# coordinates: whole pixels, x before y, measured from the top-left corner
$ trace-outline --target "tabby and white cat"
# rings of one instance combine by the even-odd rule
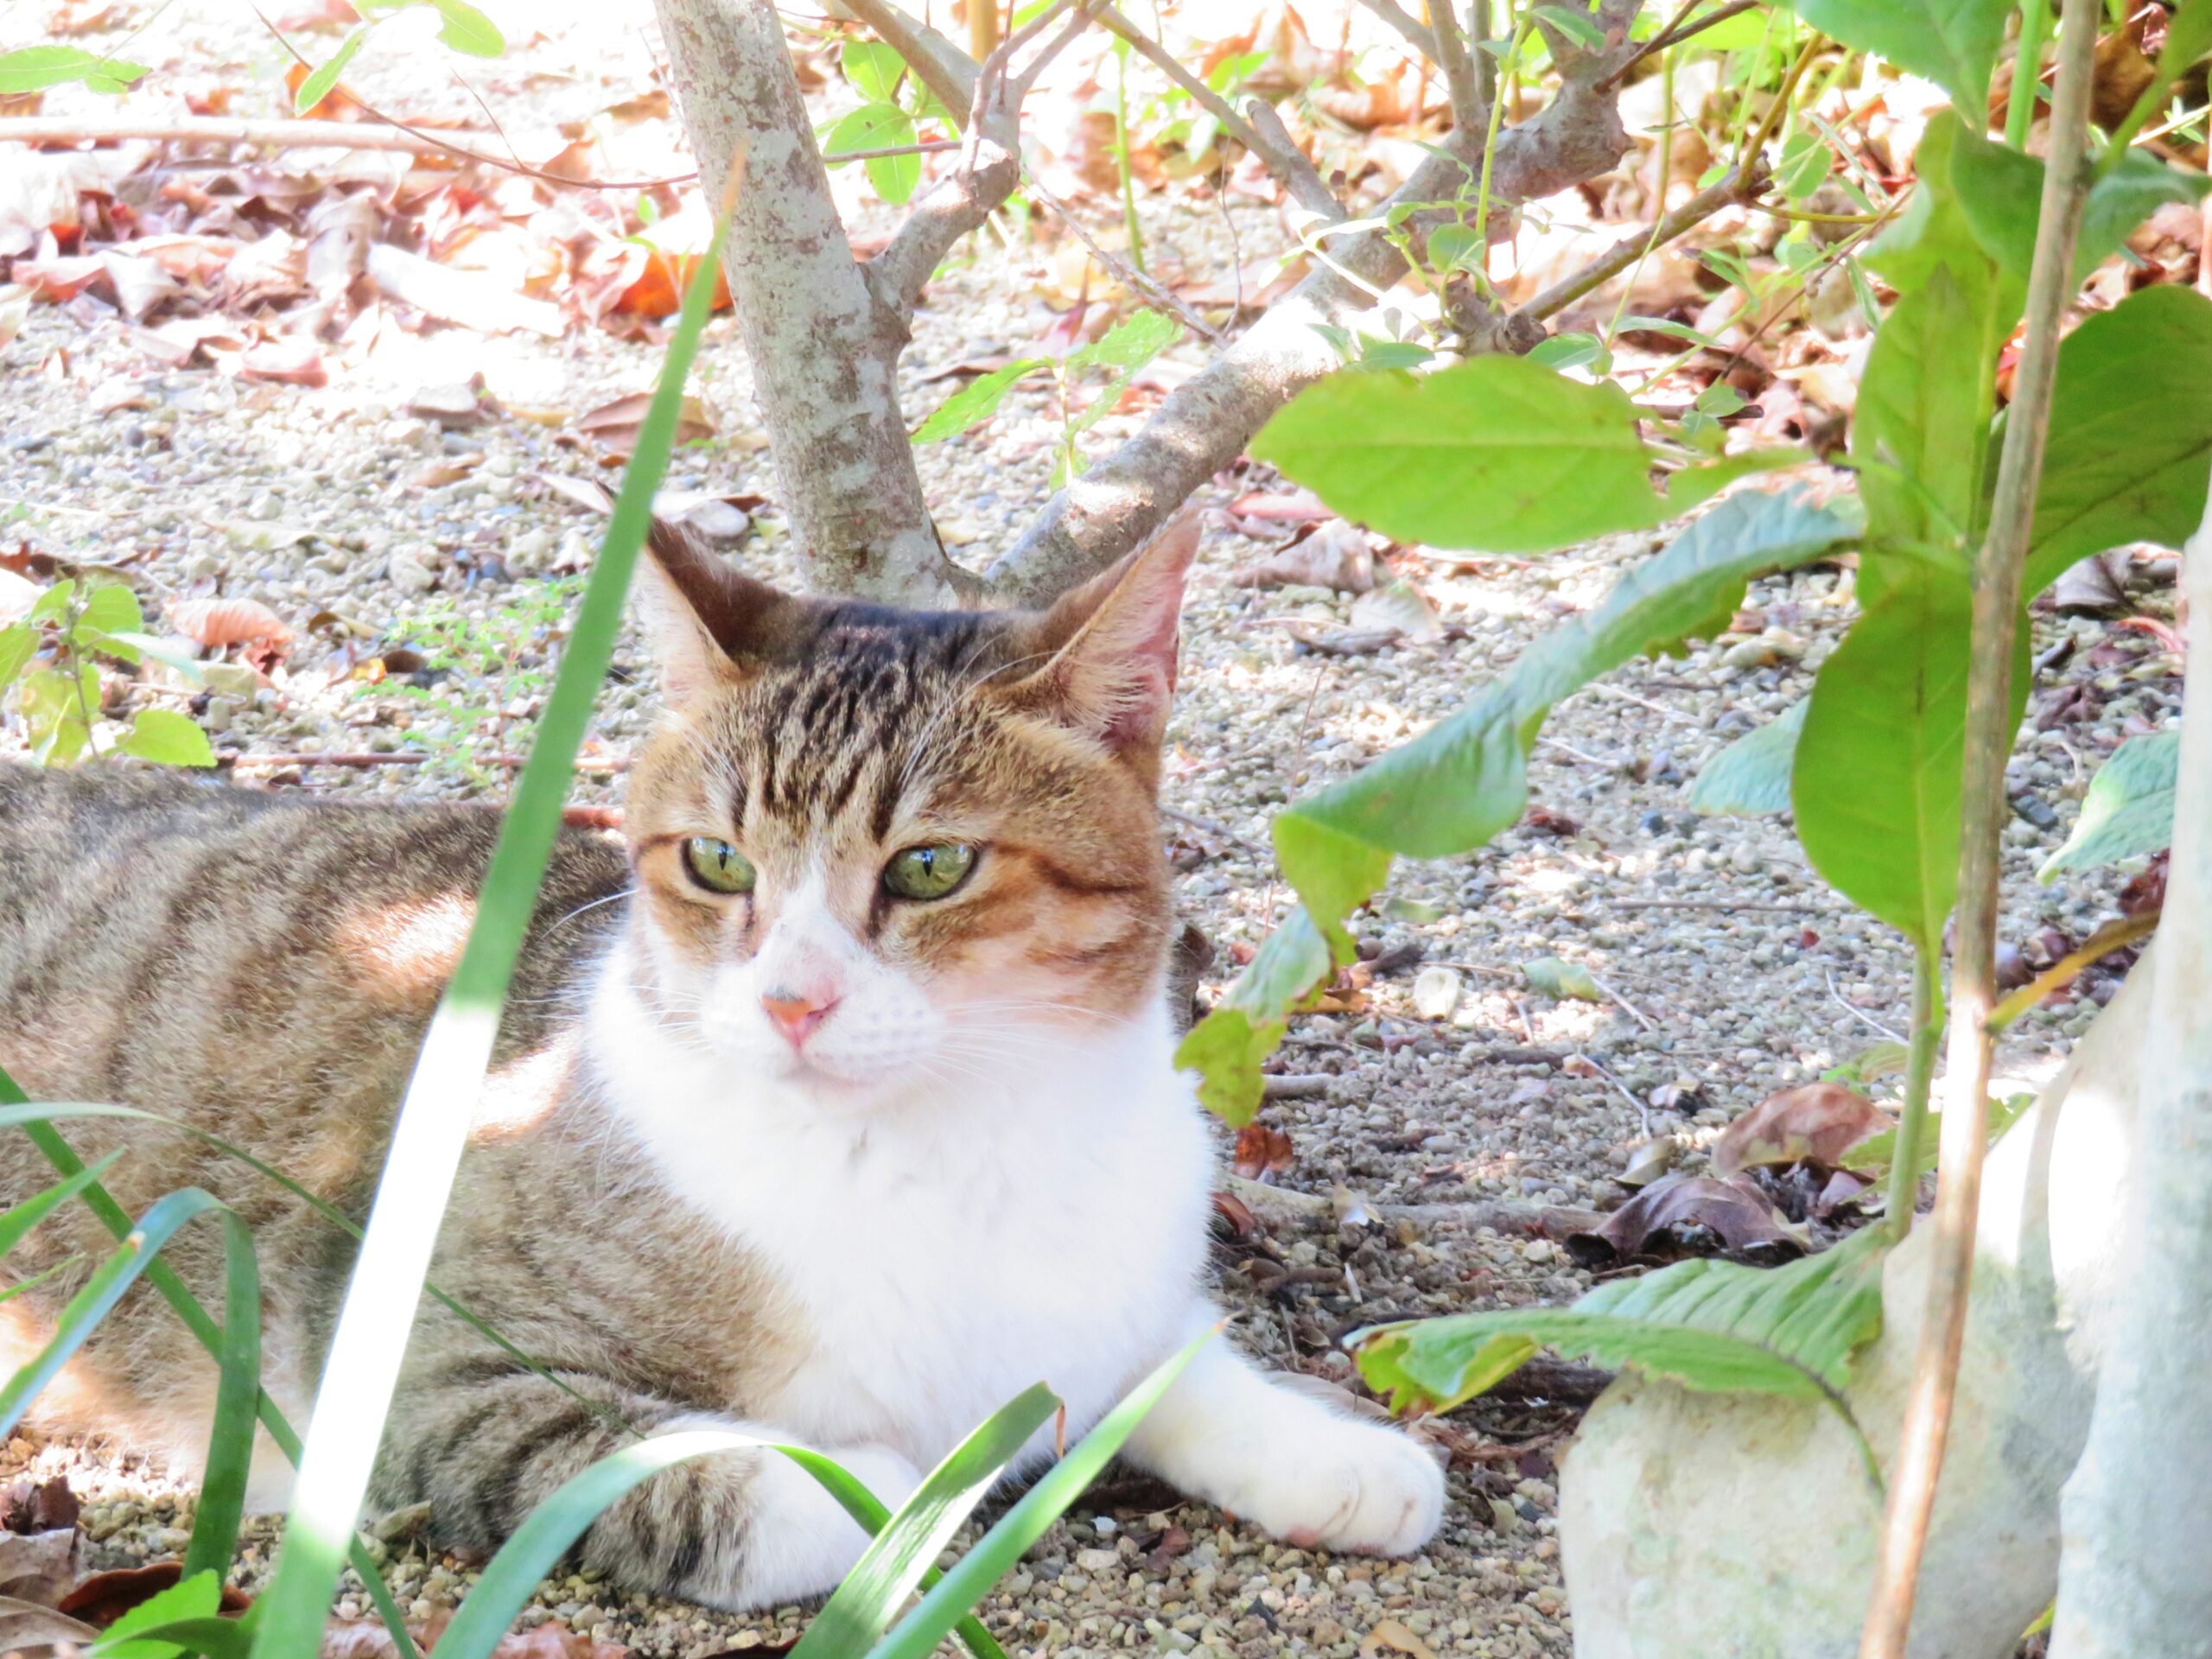
[[[1192,530],[1180,531],[1043,613],[921,613],[783,596],[664,531],[639,582],[671,711],[631,775],[623,854],[581,834],[560,842],[431,1272],[433,1281],[558,1375],[574,1395],[524,1369],[435,1301],[423,1302],[372,1491],[380,1506],[428,1500],[444,1542],[490,1548],[561,1482],[638,1430],[737,1425],[825,1450],[894,1505],[976,1422],[1040,1378],[1065,1397],[1072,1434],[1216,1315],[1203,1290],[1211,1154],[1189,1080],[1176,1071],[1162,980],[1171,912],[1154,799]],[[296,801],[140,772],[0,771],[0,1059],[36,1098],[125,1101],[217,1132],[358,1217],[365,1211],[416,1047],[460,948],[497,824],[486,810]],[[1128,1458],[1294,1543],[1405,1554],[1434,1531],[1444,1493],[1439,1467],[1412,1440],[1273,1382],[1217,1338],[1136,1433]],[[655,1476],[591,1527],[579,1555],[620,1584],[737,1610],[822,1592],[855,1560],[861,1529],[795,1465],[768,1452],[706,1458]],[[128,1144],[108,1183],[132,1211],[187,1183],[225,1196],[255,1228],[264,1270],[269,1389],[303,1420],[353,1257],[350,1240],[275,1187],[181,1133],[79,1122],[69,1132],[87,1154]],[[213,1367],[163,1305],[141,1286],[40,1402],[47,1421],[194,1459],[213,1402]],[[0,1304],[0,1375],[37,1350],[84,1264]],[[108,1243],[73,1205],[0,1267],[0,1287]],[[204,1299],[220,1303],[219,1243],[188,1229],[170,1254]],[[0,1151],[0,1205],[52,1177],[12,1135]],[[257,1459],[257,1503],[281,1502],[283,1469]]]

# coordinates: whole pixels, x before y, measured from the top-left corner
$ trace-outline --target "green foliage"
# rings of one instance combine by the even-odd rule
[[[1305,907],[1268,939],[1226,1000],[1184,1039],[1178,1063],[1203,1070],[1202,1099],[1232,1122],[1246,1121],[1259,1099],[1259,1063],[1278,1041],[1287,1017],[1351,948],[1341,918],[1381,886],[1394,856],[1440,857],[1471,851],[1518,819],[1526,804],[1526,756],[1551,705],[1595,677],[1645,652],[1680,650],[1683,639],[1721,632],[1751,578],[1821,557],[1859,528],[1847,504],[1816,507],[1796,493],[1735,496],[1681,533],[1665,551],[1628,571],[1599,607],[1535,642],[1503,677],[1484,687],[1460,710],[1344,781],[1292,805],[1274,823],[1275,846],[1283,869]]]
[[[1802,700],[1776,719],[1736,739],[1705,764],[1694,784],[1688,800],[1693,810],[1707,815],[1764,816],[1789,811],[1795,753],[1808,704]]]
[[[1033,358],[1016,360],[976,378],[931,411],[912,435],[917,442],[937,442],[959,435],[992,418],[1014,387],[1034,371],[1050,366],[1048,359]]]
[[[850,154],[913,144],[917,137],[912,116],[892,102],[871,102],[847,113],[832,124],[824,138],[826,161],[836,166]],[[876,193],[887,203],[899,206],[910,200],[919,182],[921,163],[919,155],[866,156],[861,163]]]
[[[88,1650],[87,1659],[171,1659],[179,1650],[175,1643],[148,1635],[149,1631],[180,1620],[212,1619],[219,1612],[222,1589],[222,1573],[213,1568],[188,1572],[176,1582],[128,1610],[102,1633],[99,1640]]]
[[[1603,1284],[1566,1309],[1512,1308],[1383,1325],[1355,1336],[1361,1375],[1398,1410],[1445,1411],[1493,1385],[1545,1344],[1609,1367],[1631,1367],[1700,1392],[1747,1392],[1822,1402],[1852,1419],[1841,1399],[1853,1356],[1881,1330],[1882,1234],[1870,1228],[1825,1252],[1777,1268],[1759,1269],[1707,1257],[1688,1260],[1656,1272]]]
[[[480,617],[469,613],[451,596],[436,594],[407,624],[406,638],[425,658],[424,684],[410,678],[363,683],[356,695],[398,696],[415,707],[404,739],[431,757],[423,769],[433,776],[463,778],[480,787],[500,785],[508,774],[498,758],[505,752],[529,750],[551,677],[553,659],[583,583],[579,578],[512,584],[499,607]]]
[[[1555,999],[1570,999],[1596,1002],[1604,1000],[1604,994],[1586,967],[1553,957],[1541,957],[1522,963],[1522,969],[1532,988]]]
[[[1962,577],[1917,568],[1868,610],[1820,671],[1796,750],[1792,791],[1799,837],[1814,866],[1836,889],[1931,952],[1938,947],[1955,893],[1961,827],[1961,753],[1968,677],[1971,597]],[[2028,690],[2027,630],[2019,630],[2012,690],[2015,723]]]
[[[296,114],[305,115],[331,93],[340,79],[367,41],[373,23],[362,22],[348,32],[335,52],[303,78],[294,94],[293,104]]]
[[[134,664],[151,655],[195,682],[197,668],[147,634],[138,603],[130,588],[117,582],[64,580],[39,594],[23,620],[0,629],[0,698],[10,696],[37,763],[50,766],[68,766],[95,749],[93,733],[101,705],[100,676],[92,657],[105,656]],[[211,767],[216,760],[205,732],[183,714],[160,709],[137,710],[113,751],[162,764]]]
[[[1742,458],[1689,467],[1674,474],[1668,495],[1654,491],[1648,474],[1663,458],[1639,435],[1637,408],[1618,385],[1576,382],[1526,359],[1492,355],[1476,358],[1420,378],[1401,372],[1335,375],[1308,389],[1274,416],[1251,445],[1252,453],[1318,493],[1337,512],[1400,539],[1504,552],[1544,551],[1599,534],[1655,526],[1766,461]]]
[[[2113,753],[2093,778],[2071,836],[2039,868],[2038,880],[2047,884],[2064,871],[2086,869],[2164,849],[2171,842],[2181,742],[2180,731],[2164,731],[2127,740]]]
[[[1986,106],[1990,81],[2014,0],[1924,0],[1921,4],[1899,4],[1897,0],[1792,0],[1793,8],[1806,22],[1853,48],[1866,51],[1943,86],[1959,108],[1979,111]]]
[[[128,91],[132,84],[150,72],[148,66],[99,55],[77,48],[54,44],[41,44],[0,54],[0,96],[19,95],[62,85],[81,82],[91,91],[118,95]]]
[[[1896,1154],[1897,1131],[1894,1127],[1872,1135],[1850,1147],[1844,1154],[1849,1168],[1880,1178],[1887,1175]],[[2024,1092],[1988,1100],[1986,1120],[1987,1144],[1993,1145],[2036,1102],[2035,1095]],[[1916,1160],[1916,1174],[1924,1176],[1937,1168],[1942,1114],[1931,1109],[1925,1114],[1918,1141],[1921,1151]]]
[[[2212,472],[2212,302],[2183,285],[2164,284],[2141,289],[2107,312],[2088,317],[2061,346],[2053,410],[2023,589],[2031,594],[2046,586],[2080,558],[2135,539],[2181,546],[2203,515],[2207,473]]]
[[[292,102],[296,114],[305,114],[328,96],[366,43],[371,33],[389,16],[418,5],[429,4],[441,16],[440,41],[452,49],[481,58],[495,58],[504,54],[506,45],[499,30],[484,13],[464,0],[363,0],[353,8],[364,20],[347,34],[330,58],[311,70],[294,92]]]

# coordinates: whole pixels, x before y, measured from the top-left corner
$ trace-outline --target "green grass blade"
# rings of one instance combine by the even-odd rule
[[[245,1502],[260,1388],[262,1348],[260,1278],[251,1232],[233,1213],[224,1212],[226,1256],[225,1313],[218,1357],[219,1376],[200,1497],[181,1572],[185,1580],[210,1570],[220,1580],[230,1571]]]
[[[570,772],[611,657],[631,574],[651,524],[652,497],[664,473],[681,410],[684,384],[709,307],[724,226],[721,226],[693,277],[602,546],[498,839],[462,957],[427,1034],[404,1099],[324,1372],[280,1554],[252,1650],[257,1659],[289,1659],[315,1650],[377,1451],[435,1241],[494,1042],[503,1003],[559,826]]]
[[[810,1625],[793,1653],[792,1659],[840,1659],[862,1651],[881,1637],[924,1573],[1021,1448],[1062,1406],[1058,1397],[1039,1383],[1001,1408],[945,1459],[887,1524]]]
[[[378,1567],[359,1536],[348,1545],[348,1561],[364,1584],[379,1618],[392,1638],[398,1659],[422,1659]],[[144,1277],[211,1355],[219,1354],[219,1333],[215,1324],[171,1266],[157,1258],[149,1264]],[[50,1122],[35,1120],[22,1123],[27,1136],[58,1173],[73,1177],[87,1167]],[[265,1389],[258,1394],[257,1415],[261,1425],[284,1456],[296,1466],[301,1451],[301,1440]],[[118,1240],[126,1236],[131,1225],[127,1213],[96,1179],[79,1195],[96,1217]],[[29,1105],[28,1097],[4,1069],[0,1066],[0,1110]]]
[[[1217,1326],[1197,1338],[1150,1374],[1044,1477],[1031,1487],[869,1654],[869,1659],[924,1659],[1090,1484],[1201,1348],[1218,1333]]]
[[[0,1436],[14,1428],[34,1396],[52,1379],[139,1275],[161,1246],[188,1220],[219,1206],[218,1200],[197,1188],[188,1188],[167,1195],[152,1205],[122,1244],[62,1311],[56,1321],[54,1335],[38,1356],[18,1370],[0,1390]]]
[[[80,1171],[7,1211],[0,1215],[0,1258],[4,1258],[51,1211],[98,1179],[122,1154],[122,1148],[118,1148],[92,1166]]]
[[[4,1303],[16,1295],[25,1293],[75,1267],[86,1259],[81,1252],[64,1258],[46,1269],[26,1279],[17,1281],[0,1289],[0,1303]]]

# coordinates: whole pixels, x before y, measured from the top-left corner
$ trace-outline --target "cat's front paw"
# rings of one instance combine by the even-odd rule
[[[1268,1532],[1296,1546],[1398,1556],[1414,1553],[1433,1535],[1440,1522],[1445,1495],[1445,1471],[1423,1447],[1396,1428],[1316,1413],[1295,1440],[1280,1446],[1274,1466],[1248,1475],[1243,1503],[1224,1495],[1223,1502]]]

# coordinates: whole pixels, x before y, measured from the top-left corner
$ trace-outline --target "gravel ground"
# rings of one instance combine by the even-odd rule
[[[1262,1112],[1295,1149],[1281,1185],[1318,1197],[1427,1205],[1490,1199],[1610,1208],[1632,1151],[1662,1139],[1694,1171],[1717,1128],[1774,1089],[1813,1077],[1904,1027],[1909,959],[1902,944],[1824,887],[1783,821],[1697,817],[1688,783],[1717,747],[1796,701],[1853,614],[1849,573],[1826,569],[1762,583],[1748,601],[1765,623],[1671,661],[1633,665],[1555,710],[1530,766],[1535,816],[1474,856],[1400,868],[1363,933],[1385,963],[1354,1008],[1298,1020],[1280,1069],[1316,1080]],[[562,440],[574,415],[652,385],[658,350],[601,334],[482,340],[452,330],[395,334],[319,391],[162,371],[133,349],[121,321],[41,307],[1,358],[0,510],[17,503],[8,538],[67,559],[115,563],[149,601],[217,590],[270,604],[302,637],[276,684],[217,700],[218,747],[251,753],[395,752],[435,716],[404,698],[346,681],[340,641],[421,644],[426,608],[451,606],[493,627],[584,559],[595,523],[540,480],[600,471]],[[988,1605],[988,1623],[1022,1653],[1352,1654],[1387,1619],[1440,1656],[1564,1654],[1570,1642],[1556,1558],[1552,1449],[1572,1411],[1529,1397],[1477,1402],[1438,1432],[1453,1457],[1452,1502],[1440,1537],[1412,1562],[1337,1560],[1274,1544],[1145,1482],[1109,1483],[1052,1531]],[[1446,626],[1441,640],[1348,658],[1308,652],[1292,627],[1348,625],[1351,600],[1320,589],[1250,590],[1230,580],[1270,550],[1216,512],[1194,575],[1166,785],[1185,911],[1224,952],[1208,993],[1287,906],[1264,846],[1273,810],[1421,729],[1561,618],[1589,607],[1652,538],[1624,537],[1542,561],[1402,559]],[[1341,1335],[1381,1317],[1573,1298],[1591,1281],[1550,1243],[1466,1230],[1447,1214],[1344,1228],[1319,1218],[1272,1220],[1256,1240],[1223,1240],[1223,1281],[1249,1345],[1323,1379],[1347,1377]],[[2101,709],[2024,738],[2012,772],[2024,808],[2005,832],[2006,938],[2024,944],[2047,925],[2078,938],[2111,915],[2120,871],[2037,887],[2032,871],[2068,832],[2089,772],[2124,731],[2162,725],[2178,710],[2177,664],[2151,638],[2094,618],[2043,617],[2035,646],[2079,645],[2037,683],[2092,686]],[[1053,321],[1038,291],[1057,278],[1058,248],[986,249],[934,283],[905,369],[907,408],[927,409],[948,390],[930,372],[1033,341]],[[1040,396],[1018,394],[995,428],[920,454],[946,537],[981,558],[1043,500],[1057,416]],[[17,1440],[0,1449],[0,1477],[66,1471],[87,1500],[86,1532],[115,1563],[180,1550],[192,1498],[122,1448]],[[573,1580],[544,1586],[542,1608],[645,1655],[697,1656],[789,1641],[802,1613],[733,1620]],[[696,380],[720,435],[677,456],[672,486],[730,493],[773,489],[728,321],[715,325]],[[252,772],[261,785],[337,794],[481,793],[464,769],[395,766]],[[1147,206],[1155,265],[1198,275],[1230,268],[1224,216],[1156,197]],[[400,1599],[423,1617],[466,1592],[469,1569],[400,1536],[382,1546]],[[2042,1077],[2095,1012],[2086,998],[2022,1020],[1999,1060],[2011,1076]],[[645,665],[627,642],[595,736],[607,754],[626,751],[651,716]],[[457,432],[405,412],[418,391],[478,374],[509,414]],[[1586,963],[1617,996],[1555,1003],[1528,988],[1517,964],[1544,954]],[[741,553],[752,569],[791,570],[772,507],[759,512]],[[1234,207],[1241,257],[1283,240],[1273,208]],[[1207,493],[1210,507],[1274,481],[1256,472]],[[265,1572],[269,1533],[253,1533],[240,1580]],[[580,800],[620,798],[603,773],[582,780]],[[439,484],[435,464],[474,456],[467,477]],[[2171,612],[2170,590],[2137,594],[2153,614]],[[579,52],[569,33],[531,49]]]

